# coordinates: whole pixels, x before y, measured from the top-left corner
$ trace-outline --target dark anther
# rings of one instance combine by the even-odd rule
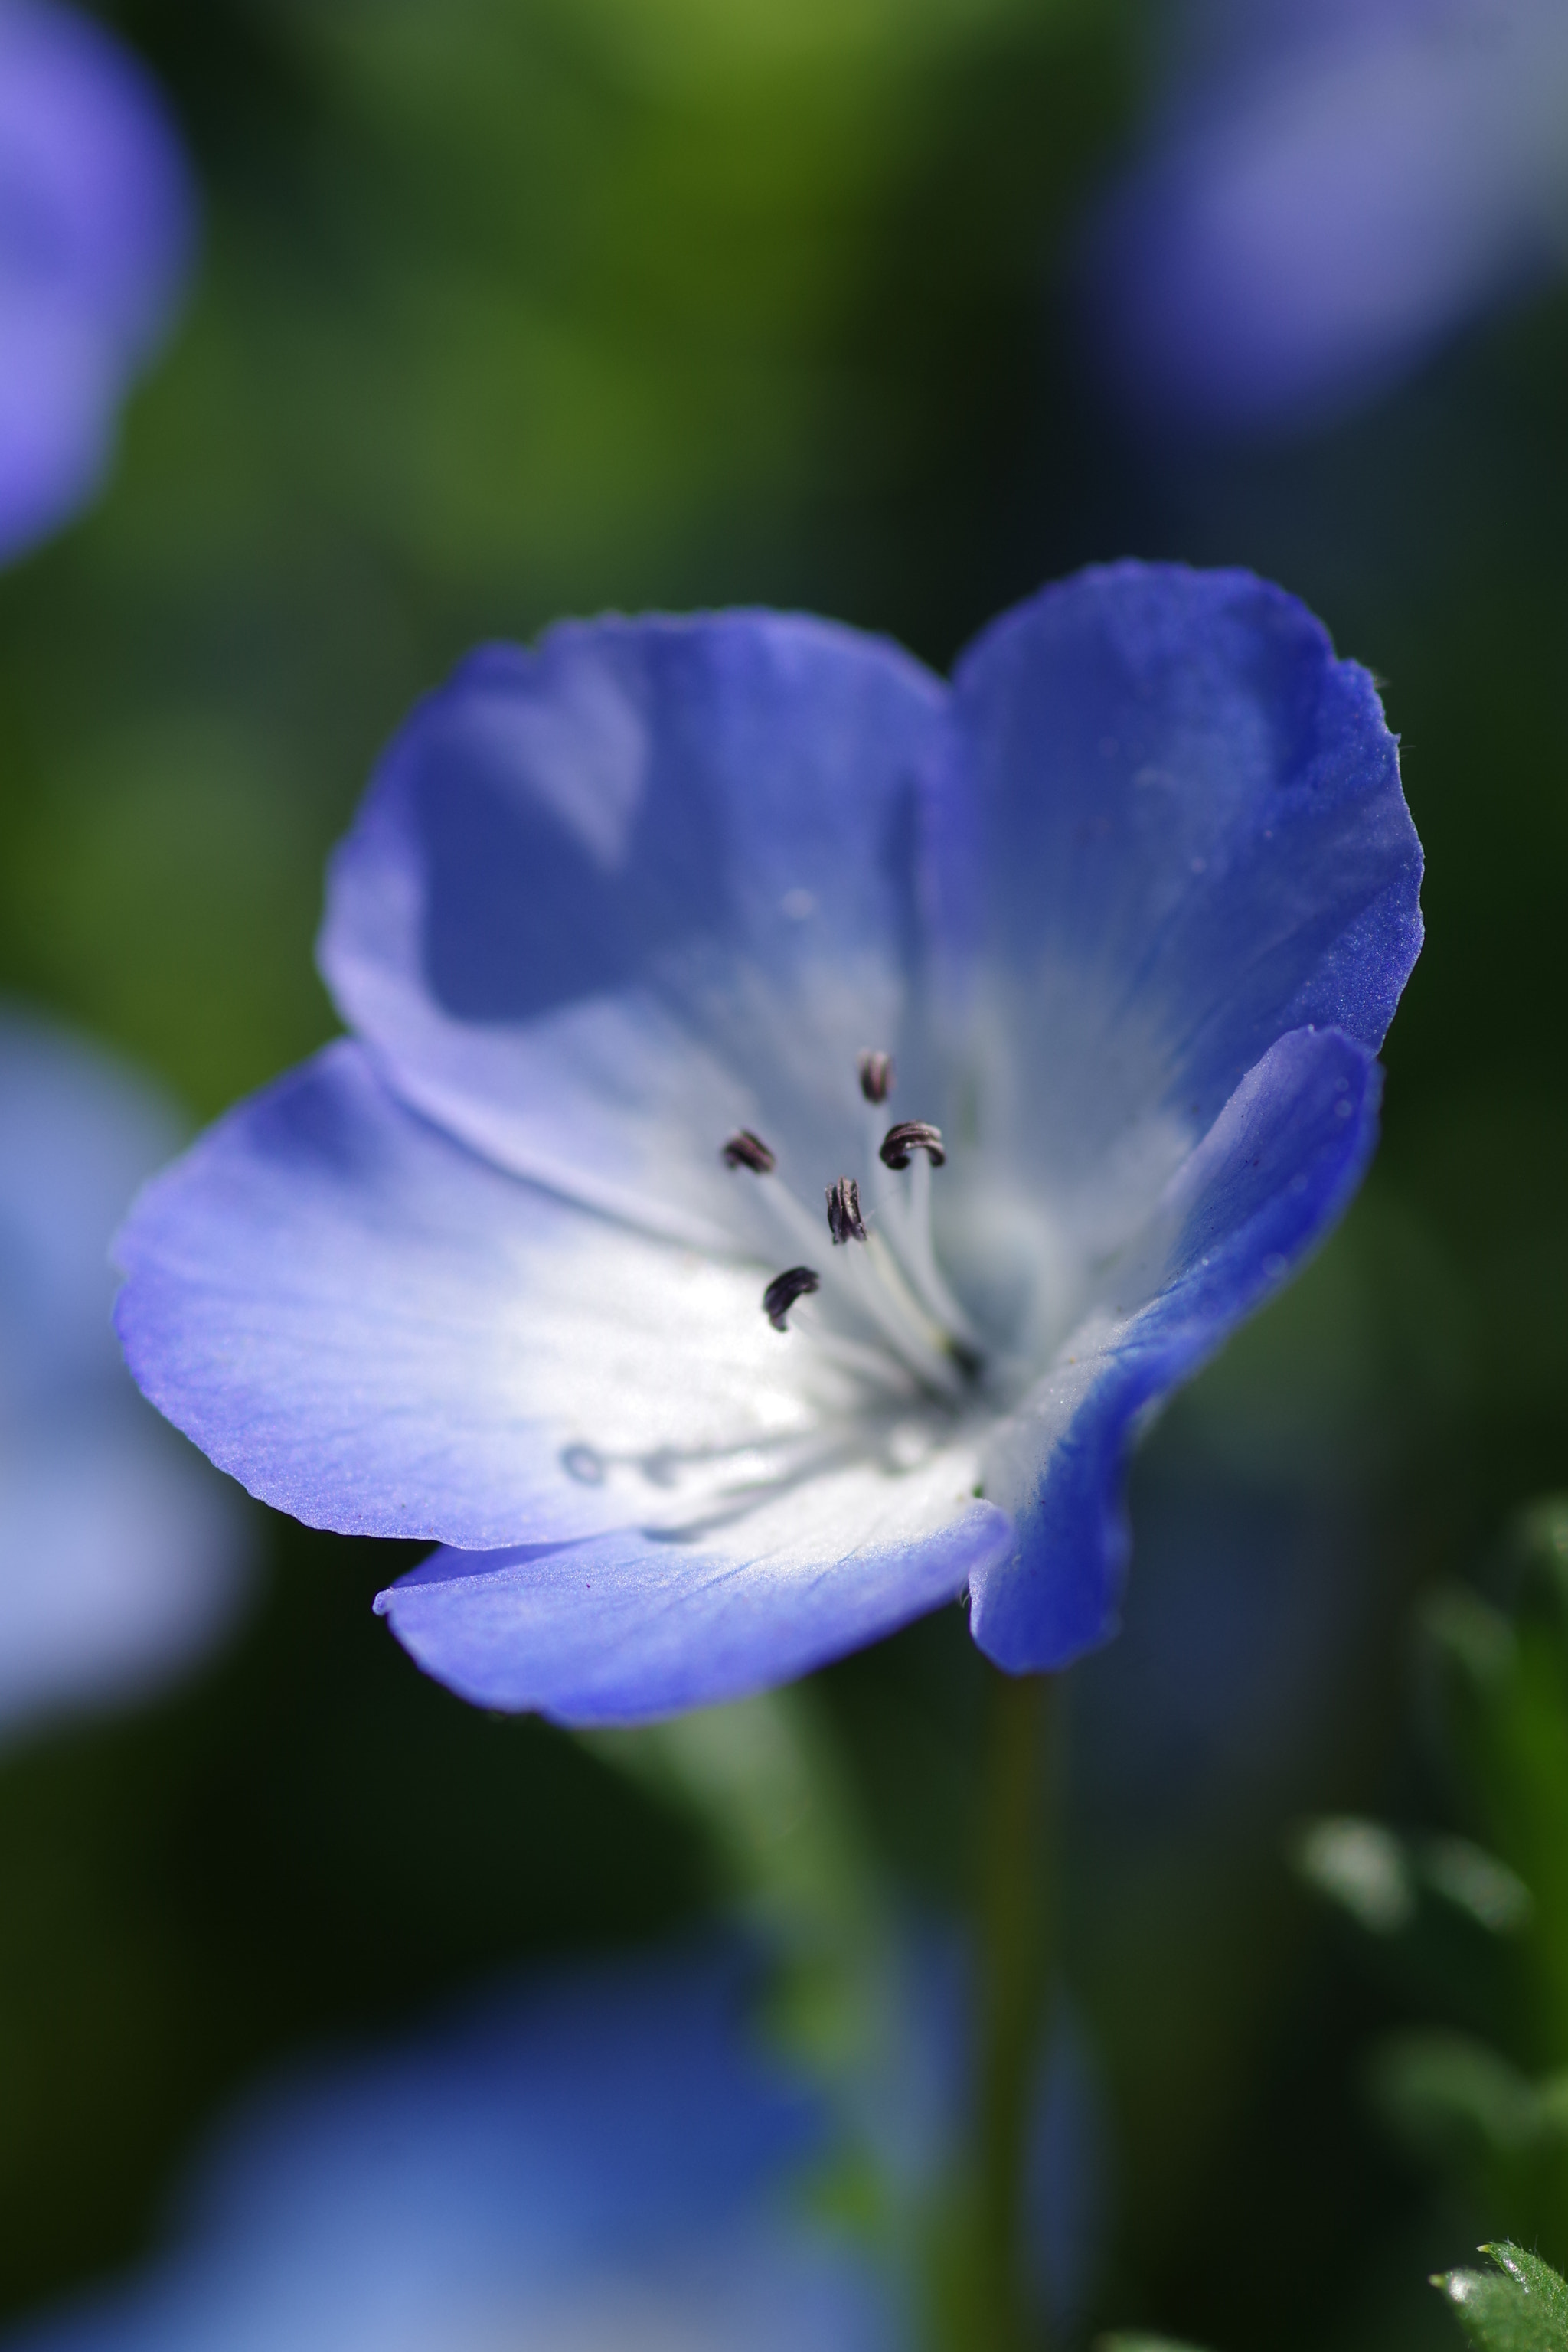
[[[744,1166],[759,1174],[771,1172],[776,1165],[775,1154],[752,1130],[742,1129],[731,1137],[722,1147],[721,1157],[730,1169]]]
[[[945,1153],[941,1130],[932,1124],[918,1121],[899,1123],[890,1129],[879,1147],[879,1156],[884,1164],[892,1170],[903,1170],[909,1166],[912,1151],[924,1150],[931,1166],[941,1168],[945,1162]]]
[[[816,1292],[820,1286],[820,1276],[810,1267],[800,1265],[783,1272],[770,1283],[763,1294],[763,1306],[770,1322],[777,1331],[785,1331],[787,1312],[800,1298]]]
[[[864,1098],[871,1104],[879,1105],[887,1099],[892,1089],[895,1075],[894,1063],[887,1052],[865,1050],[858,1057],[859,1083]]]
[[[867,1237],[860,1210],[858,1183],[852,1177],[840,1177],[826,1189],[827,1220],[834,1244],[843,1244],[852,1239],[864,1242]]]

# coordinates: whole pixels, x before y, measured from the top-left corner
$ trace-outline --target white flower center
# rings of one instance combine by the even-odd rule
[[[937,1263],[931,1228],[931,1171],[945,1162],[941,1130],[922,1120],[888,1123],[884,1107],[892,1084],[892,1064],[887,1054],[868,1052],[860,1055],[861,1091],[867,1105],[867,1201],[862,1207],[860,1177],[841,1174],[825,1185],[826,1249],[823,1223],[777,1173],[774,1155],[763,1139],[745,1129],[722,1147],[727,1164],[754,1180],[787,1249],[802,1257],[769,1285],[762,1303],[781,1333],[795,1320],[817,1350],[868,1389],[868,1403],[934,1402],[953,1409],[967,1401],[982,1364],[982,1342]]]
[[[652,1409],[667,1434],[620,1445],[580,1438],[563,1448],[561,1465],[578,1484],[623,1487],[644,1528],[679,1541],[704,1536],[839,1475],[868,1469],[901,1486],[959,1450],[966,1461],[997,1403],[989,1350],[941,1268],[932,1234],[932,1177],[947,1156],[940,1129],[921,1120],[891,1121],[885,1105],[893,1074],[886,1055],[861,1056],[865,1149],[858,1173],[820,1171],[824,1189],[814,1207],[779,1170],[778,1158],[763,1135],[742,1129],[717,1146],[735,1184],[747,1189],[744,1223],[764,1220],[751,1246],[766,1254],[766,1226],[776,1235],[778,1272],[758,1292],[739,1259],[706,1261],[716,1290],[706,1313],[721,1312],[727,1336],[710,1339],[707,1372],[733,1350],[737,1381],[725,1406],[688,1397],[675,1380]],[[739,1373],[742,1359],[755,1362],[755,1383]]]

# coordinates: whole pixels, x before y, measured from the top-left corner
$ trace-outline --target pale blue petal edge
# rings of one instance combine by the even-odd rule
[[[482,1549],[547,1531],[558,1542],[604,1526],[603,1502],[563,1474],[554,1444],[542,1451],[508,1393],[508,1303],[515,1297],[522,1246],[548,1250],[581,1213],[501,1172],[410,1111],[384,1087],[359,1044],[342,1039],[222,1118],[140,1194],[113,1245],[123,1276],[114,1319],[132,1375],[156,1407],[258,1497],[312,1525],[356,1534],[464,1541]]]
[[[1337,658],[1325,628],[1294,596],[1249,572],[1131,562],[1094,568],[1043,590],[992,624],[961,658],[954,676],[952,743],[931,808],[928,861],[939,970],[961,1053],[964,1005],[999,985],[1028,1066],[1014,1136],[994,1138],[1037,1170],[1077,1155],[1092,1163],[1131,1120],[1159,1104],[1202,1134],[1274,1040],[1300,1026],[1333,1026],[1377,1049],[1421,948],[1421,853],[1374,681],[1360,665]]]
[[[772,1580],[765,1563],[721,1559],[628,1530],[568,1548],[522,1548],[487,1557],[442,1549],[378,1597],[375,1604],[420,1667],[472,1703],[513,1711],[536,1710],[574,1727],[643,1721],[743,1696],[793,1679],[885,1635],[961,1594],[967,1581],[1013,1546],[1012,1524],[992,1506],[977,1501],[945,1528],[917,1543],[825,1560],[807,1581]]]

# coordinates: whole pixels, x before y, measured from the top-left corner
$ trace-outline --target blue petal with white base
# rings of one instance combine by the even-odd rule
[[[868,1034],[895,1044],[903,963],[915,923],[916,797],[941,729],[941,685],[896,646],[799,616],[744,614],[559,626],[535,652],[484,648],[419,709],[388,754],[353,831],[335,856],[320,960],[339,1006],[401,1096],[504,1166],[626,1220],[708,1248],[731,1245],[737,1209],[715,1142],[765,1116],[820,1153],[860,1145],[859,1128],[820,1086],[824,1064],[849,1066]]]
[[[784,1680],[967,1589],[977,1640],[1009,1667],[1058,1665],[1113,1628],[1126,1548],[1119,1502],[1127,1451],[1144,1413],[1302,1260],[1351,1197],[1376,1132],[1375,1051],[1419,945],[1419,855],[1373,687],[1293,600],[1247,575],[1122,564],[1050,589],[986,632],[947,688],[892,647],[820,623],[752,614],[563,627],[532,654],[483,652],[417,712],[391,751],[333,869],[322,964],[358,1035],[232,1115],[146,1193],[121,1238],[121,1334],[146,1392],[255,1492],[321,1525],[437,1538],[447,1548],[381,1601],[420,1662],[471,1698],[596,1723],[655,1715]],[[790,1307],[763,1314],[771,1278],[796,1267]]]

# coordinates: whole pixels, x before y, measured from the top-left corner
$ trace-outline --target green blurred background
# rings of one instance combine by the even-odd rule
[[[1302,1817],[1352,1809],[1481,1832],[1426,1702],[1412,1607],[1426,1589],[1481,1577],[1516,1507],[1568,1478],[1568,1102],[1559,970],[1568,824],[1568,298],[1551,294],[1466,338],[1395,399],[1331,433],[1267,456],[1154,463],[1102,413],[1074,335],[1073,230],[1136,136],[1150,75],[1152,12],[1110,0],[129,0],[108,15],[163,77],[205,187],[205,257],[182,331],[129,413],[119,473],[95,513],[0,582],[0,983],[121,1046],[205,1117],[314,1046],[333,1026],[310,957],[323,858],[406,706],[478,637],[530,635],[558,613],[748,602],[804,605],[894,634],[942,666],[998,606],[1081,562],[1127,553],[1251,564],[1300,593],[1382,680],[1429,861],[1428,946],[1390,1041],[1385,1148],[1362,1202],[1317,1266],[1167,1416],[1139,1469],[1128,1633],[1072,1694],[1068,1968],[1105,2090],[1111,2213],[1090,2315],[1256,2351],[1448,2340],[1424,2271],[1462,2258],[1514,2190],[1387,2127],[1366,2055],[1394,2024],[1457,2018],[1485,1974],[1388,1967],[1310,1898],[1286,1859]],[[145,2245],[200,2128],[279,2057],[385,2031],[529,1957],[658,1935],[712,1901],[716,1870],[695,1830],[548,1727],[482,1717],[421,1680],[368,1610],[387,1551],[266,1522],[266,1591],[241,1640],[193,1686],[138,1715],[37,1738],[0,1760],[0,2305],[17,2312]],[[979,1671],[955,1611],[821,1678],[889,1862],[917,1904],[956,1910],[970,1884]],[[1568,2063],[1568,2021],[1513,2053],[1521,2066]],[[1542,2191],[1542,2251],[1568,2259],[1568,2216]]]

